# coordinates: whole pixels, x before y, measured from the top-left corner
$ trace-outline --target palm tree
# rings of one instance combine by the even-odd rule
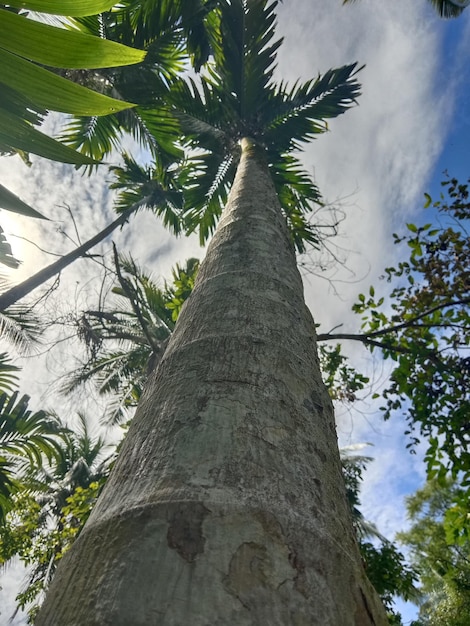
[[[454,18],[460,16],[465,8],[470,5],[470,0],[428,0],[428,1],[442,18]],[[357,0],[343,0],[343,4],[355,2]]]
[[[29,485],[31,477],[36,471],[42,467],[45,459],[50,462],[59,455],[59,441],[61,434],[61,430],[57,420],[43,411],[34,412],[27,407],[30,399],[26,394],[20,397],[17,390],[11,394],[4,391],[0,394],[0,523],[5,522],[5,515],[13,506],[12,495]],[[9,365],[7,355],[1,354],[0,359],[3,378],[6,373],[11,375],[11,370],[6,369]]]
[[[331,402],[320,377],[313,320],[304,303],[301,278],[296,265],[292,234],[285,222],[302,220],[313,187],[291,153],[299,144],[326,130],[326,120],[347,111],[359,93],[355,65],[339,68],[304,84],[274,86],[272,75],[278,42],[273,43],[276,4],[261,0],[225,0],[211,15],[211,39],[214,61],[200,91],[193,85],[177,88],[172,97],[174,111],[192,143],[199,137],[200,152],[188,158],[201,166],[187,177],[192,217],[200,216],[200,236],[210,233],[231,180],[235,176],[227,203],[198,274],[193,292],[183,308],[163,358],[145,390],[116,465],[80,537],[63,560],[35,624],[51,624],[233,624],[386,625],[387,617],[363,570],[346,499]],[[306,190],[307,200],[295,206]]]
[[[172,284],[165,283],[163,288],[131,258],[115,254],[115,263],[117,283],[112,290],[114,301],[101,304],[97,310],[87,310],[80,314],[76,321],[78,336],[87,347],[87,359],[66,377],[62,390],[67,394],[91,381],[95,383],[100,394],[113,396],[105,417],[107,425],[114,425],[129,419],[123,409],[134,408],[140,399],[143,387],[150,373],[159,362],[173,330],[180,310],[192,289],[199,262],[195,259],[189,259],[184,266],[175,265]]]
[[[160,159],[152,172],[148,171],[141,167],[127,155],[123,153],[124,167],[113,167],[117,179],[110,187],[122,190],[118,195],[115,208],[119,216],[98,233],[82,244],[17,285],[11,287],[0,295],[0,312],[5,312],[21,299],[28,295],[34,290],[61,272],[76,260],[85,256],[89,250],[106,239],[110,234],[123,225],[139,210],[145,208],[153,211],[158,215],[162,217],[164,225],[178,235],[181,231],[181,193],[177,186],[174,172],[169,171],[170,165],[175,165],[174,161],[167,159],[164,166]]]

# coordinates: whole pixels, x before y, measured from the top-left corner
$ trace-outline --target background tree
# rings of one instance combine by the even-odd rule
[[[428,479],[450,475],[460,480],[463,487],[467,486],[470,476],[468,417],[470,406],[470,375],[468,349],[470,341],[470,276],[468,265],[470,254],[468,231],[470,208],[468,184],[448,177],[442,182],[443,192],[435,203],[426,193],[426,207],[432,221],[421,226],[407,224],[408,234],[404,236],[394,235],[395,244],[407,247],[409,258],[398,263],[397,267],[386,267],[384,277],[393,287],[388,297],[377,297],[374,287],[370,288],[368,296],[361,294],[353,310],[363,317],[362,332],[357,334],[337,333],[319,334],[319,340],[358,340],[372,351],[379,350],[385,359],[389,359],[393,364],[389,383],[381,393],[384,403],[382,408],[384,419],[389,419],[399,411],[408,421],[409,449],[413,449],[423,439],[427,442],[426,460]],[[465,514],[455,515],[456,533],[469,534]],[[468,499],[463,489],[461,494],[463,511],[469,511]]]
[[[470,543],[468,539],[456,543],[446,527],[446,516],[460,496],[460,487],[451,480],[443,481],[431,480],[415,494],[407,499],[407,508],[411,523],[410,531],[400,533],[398,538],[410,551],[410,557],[420,576],[422,598],[418,620],[415,626],[463,626],[469,623],[470,617]]]
[[[366,520],[360,510],[360,487],[367,464],[373,461],[372,457],[357,453],[368,444],[356,444],[351,446],[340,448],[342,465],[348,499],[352,513],[353,521],[362,557],[368,577],[379,595],[387,610],[389,623],[398,626],[402,624],[401,616],[393,607],[394,599],[399,597],[406,601],[411,600],[416,601],[419,597],[419,592],[416,586],[418,579],[417,570],[407,564],[404,555],[400,552],[395,544],[384,537],[373,523]]]
[[[118,424],[129,419],[127,410],[136,407],[149,374],[159,362],[167,344],[182,306],[192,290],[199,263],[196,259],[189,259],[184,266],[177,265],[172,271],[172,281],[164,283],[162,287],[130,257],[120,256],[115,252],[116,283],[112,290],[113,298],[100,302],[96,310],[86,310],[75,319],[78,336],[87,347],[87,359],[67,376],[62,391],[69,393],[91,381],[101,394],[111,394],[105,419],[108,425]]]

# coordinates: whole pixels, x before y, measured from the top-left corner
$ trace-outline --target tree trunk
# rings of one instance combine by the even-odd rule
[[[343,482],[331,403],[321,378],[316,350],[314,323],[304,303],[302,284],[286,226],[267,166],[248,139],[244,140],[241,161],[229,201],[200,269],[194,291],[184,307],[158,370],[152,374],[114,469],[84,530],[61,564],[35,625],[88,626],[230,626],[382,626],[388,623],[383,609],[365,576],[353,533]]]
[[[121,214],[118,218],[89,240],[69,253],[61,257],[56,261],[41,270],[15,287],[13,287],[0,296],[0,311],[3,311],[30,293],[36,288],[60,272],[73,262],[84,255],[93,247],[102,241],[120,225],[124,224],[130,216],[141,204],[140,202],[137,206],[132,206]]]

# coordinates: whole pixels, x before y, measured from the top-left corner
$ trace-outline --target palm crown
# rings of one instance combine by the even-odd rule
[[[214,228],[226,200],[228,190],[234,177],[240,153],[239,142],[242,138],[251,138],[263,149],[297,249],[303,250],[305,240],[318,245],[318,236],[306,217],[314,202],[320,202],[320,194],[311,177],[292,153],[304,143],[327,130],[327,120],[343,113],[352,105],[359,94],[359,85],[355,78],[358,68],[353,64],[329,71],[315,79],[296,83],[290,88],[283,82],[276,84],[273,79],[277,51],[283,40],[274,40],[276,0],[268,5],[266,0],[223,0],[210,15],[210,39],[212,58],[198,84],[192,79],[178,82],[171,91],[170,102],[187,140],[187,167],[181,177],[186,193],[186,213],[191,229],[197,223],[202,243]]]
[[[155,165],[146,170],[145,176],[154,183],[165,177],[166,185],[181,190],[184,196],[183,212],[171,199],[168,204],[170,215],[160,208],[167,222],[177,231],[177,218],[182,218],[186,231],[199,230],[202,244],[215,227],[234,177],[239,157],[239,139],[249,137],[262,146],[297,249],[303,251],[306,241],[318,246],[320,238],[306,216],[314,203],[321,203],[320,193],[311,176],[292,153],[303,143],[328,130],[327,120],[336,117],[353,105],[359,93],[356,64],[331,70],[313,80],[288,86],[283,82],[276,84],[273,79],[277,51],[283,40],[274,40],[276,2],[269,3],[265,0],[220,0],[216,2],[202,2],[190,11],[182,1],[183,19],[174,19],[168,3],[143,3],[137,15],[127,12],[106,18],[105,31],[108,36],[131,45],[145,46],[149,50],[145,62],[130,74],[124,70],[114,70],[105,77],[106,89],[114,88],[124,98],[129,97],[141,104],[134,109],[104,118],[74,121],[64,135],[72,147],[80,149],[95,158],[100,158],[118,144],[120,129],[130,132],[150,150]],[[128,190],[120,196],[122,209],[126,207],[125,193],[135,201],[136,195],[144,191],[142,173],[128,159],[124,167],[117,170],[120,187]],[[188,50],[197,68],[210,55],[210,59],[198,79],[181,79],[179,72]],[[144,34],[138,25],[140,12],[155,12]],[[83,18],[80,23],[92,33],[98,28],[97,18]]]

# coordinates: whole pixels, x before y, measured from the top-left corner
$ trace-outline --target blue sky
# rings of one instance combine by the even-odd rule
[[[339,207],[345,217],[335,250],[345,264],[318,271],[318,255],[304,260],[313,271],[304,275],[306,300],[323,332],[341,323],[344,330],[357,330],[357,321],[349,311],[356,295],[376,282],[384,267],[397,259],[390,233],[403,229],[406,222],[424,219],[420,211],[425,190],[437,196],[443,169],[465,180],[468,175],[468,147],[470,143],[470,11],[454,21],[441,21],[424,0],[363,0],[344,8],[339,0],[287,0],[279,6],[279,33],[286,37],[279,55],[278,75],[286,80],[307,79],[326,69],[355,61],[367,64],[361,75],[363,90],[358,106],[330,124],[331,132],[315,141],[305,151],[304,164],[313,173],[326,199]],[[72,168],[36,160],[31,170],[12,158],[0,160],[0,180],[52,219],[50,223],[38,223],[1,213],[0,221],[23,265],[16,273],[10,272],[11,280],[20,280],[53,259],[14,235],[20,234],[56,253],[71,249],[71,242],[56,229],[67,226],[67,215],[60,206],[67,202],[73,210],[83,241],[112,219],[112,198],[105,186],[109,176],[104,168],[90,178],[83,178]],[[368,396],[357,412],[338,407],[338,431],[341,445],[369,441],[375,446],[366,452],[376,458],[367,472],[363,492],[363,511],[390,538],[406,525],[403,497],[421,486],[425,471],[420,456],[411,457],[405,450],[404,425],[397,420],[384,424]],[[122,250],[128,250],[159,277],[169,277],[171,265],[192,256],[203,256],[195,237],[175,240],[150,214],[140,214],[115,239]],[[35,360],[19,360],[25,368],[22,386],[38,405],[72,411],[72,405],[57,396],[57,381],[76,348],[64,343]],[[94,264],[81,260],[63,274],[53,307],[66,316],[69,304],[95,303],[99,287]],[[378,388],[387,375],[382,363],[358,346],[345,348],[359,368],[372,375]],[[6,626],[13,597],[13,582],[19,578],[18,570],[10,570],[1,581],[5,591],[0,591],[0,626]],[[91,395],[83,405],[92,412],[96,399]],[[109,255],[109,243],[100,249]],[[408,620],[415,611],[407,609]]]

